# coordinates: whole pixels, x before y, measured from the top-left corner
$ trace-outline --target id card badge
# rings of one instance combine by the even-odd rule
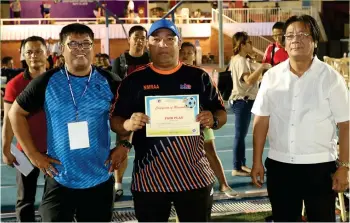
[[[88,124],[87,121],[83,121],[79,122],[74,122],[68,123],[68,128],[69,140],[70,148],[71,150],[87,148],[90,147],[89,138]]]

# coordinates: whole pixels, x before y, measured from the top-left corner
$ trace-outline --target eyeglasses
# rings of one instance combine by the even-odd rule
[[[39,50],[33,51],[29,50],[25,52],[25,56],[29,56],[28,57],[34,54],[35,56],[39,56],[43,54],[45,52],[43,50]]]
[[[85,50],[88,50],[92,48],[93,43],[88,41],[82,42],[72,41],[68,43],[67,44],[67,45],[70,49],[75,50],[79,48],[81,48]]]
[[[301,33],[293,33],[295,34],[291,33],[285,34],[284,37],[288,40],[292,40],[296,37],[301,40],[305,38],[306,37],[311,36],[311,34],[307,33],[299,32]]]

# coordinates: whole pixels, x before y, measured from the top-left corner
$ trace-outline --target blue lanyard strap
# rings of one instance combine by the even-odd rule
[[[78,106],[76,101],[74,95],[72,88],[71,82],[69,76],[66,65],[65,68],[65,72],[67,79],[70,90],[71,95],[75,109],[76,113],[76,121],[78,121]],[[85,94],[87,90],[91,79],[93,67],[92,69],[92,66],[90,72],[89,77],[84,90],[82,94],[80,99],[82,99]]]

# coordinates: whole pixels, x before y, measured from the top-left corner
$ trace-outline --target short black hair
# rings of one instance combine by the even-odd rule
[[[110,58],[108,54],[100,54],[100,57],[105,58],[109,60]]]
[[[273,25],[272,29],[279,29],[283,30],[285,23],[283,22],[277,22]]]
[[[4,56],[6,57],[3,57],[1,61],[2,65],[9,63],[12,59],[13,61],[13,58],[8,56]]]
[[[283,33],[286,33],[286,31],[289,25],[296,22],[300,22],[304,24],[309,27],[313,41],[316,43],[318,43],[320,39],[320,29],[316,21],[312,16],[306,15],[303,15],[299,16],[293,16],[288,19],[285,23],[285,25],[283,29]],[[314,55],[318,54],[317,53],[317,45],[314,50]],[[283,40],[284,42],[284,37]]]
[[[90,37],[93,42],[94,38],[94,34],[91,28],[86,25],[78,23],[73,23],[63,27],[59,35],[61,44],[63,44],[66,39],[68,35],[73,34],[86,34]]]
[[[180,49],[180,52],[182,48],[187,47],[192,47],[196,55],[196,47],[194,46],[195,45],[189,42],[183,42]]]
[[[129,33],[129,37],[131,37],[132,34],[137,31],[142,31],[146,32],[146,37],[147,35],[147,31],[143,26],[137,25],[132,27],[131,26],[131,30],[130,28],[128,35]]]
[[[46,43],[46,42],[42,37],[36,36],[31,36],[27,38],[23,41],[23,45],[25,48],[26,43],[29,42],[39,42],[46,48],[47,48]]]

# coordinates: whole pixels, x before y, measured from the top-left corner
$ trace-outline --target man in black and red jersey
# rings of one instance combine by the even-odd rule
[[[148,53],[145,52],[145,47],[147,34],[147,30],[143,27],[138,25],[132,27],[129,31],[129,36],[128,40],[129,46],[129,51],[122,54],[114,60],[112,68],[112,73],[116,74],[123,79],[129,74],[138,68],[144,66],[150,62],[149,59]],[[125,159],[121,164],[118,170],[115,171],[115,190],[116,192],[115,197],[115,201],[119,200],[123,193],[122,182],[124,174],[128,164],[128,159]]]
[[[4,122],[2,132],[2,158],[4,163],[13,167],[13,165],[17,163],[15,158],[11,151],[11,145],[14,135],[8,115],[10,109],[17,96],[21,93],[32,80],[46,71],[47,47],[44,39],[37,36],[32,36],[23,41],[24,51],[23,52],[28,68],[23,72],[14,77],[12,80],[7,83],[4,101]],[[38,178],[40,171],[38,168],[34,167],[34,168],[27,177],[17,170],[16,174],[17,190],[17,195],[16,210],[17,220],[21,222],[35,222],[35,212],[34,205]],[[41,153],[45,153],[47,149],[46,144],[46,120],[44,111],[41,111],[28,117],[29,128],[35,145]],[[17,143],[18,150],[22,151],[21,144]]]
[[[196,118],[203,128],[219,129],[227,122],[227,116],[223,102],[211,80],[208,74],[202,69],[179,62],[179,49],[181,45],[180,33],[172,22],[162,19],[152,24],[148,37],[148,46],[152,63],[133,72],[123,80],[118,90],[115,107],[111,121],[111,128],[121,137],[126,137],[133,133],[133,138],[132,142],[135,149],[135,157],[131,189],[133,195],[135,212],[138,221],[168,221],[172,203],[174,204],[179,220],[186,222],[194,221],[199,222],[208,221],[208,208],[215,176],[205,155],[203,131],[197,136],[146,137],[146,125],[149,121],[149,117],[145,115],[145,96],[184,95],[199,95],[199,103],[200,111]],[[131,144],[122,139],[115,155],[113,165],[116,169],[126,157]]]

